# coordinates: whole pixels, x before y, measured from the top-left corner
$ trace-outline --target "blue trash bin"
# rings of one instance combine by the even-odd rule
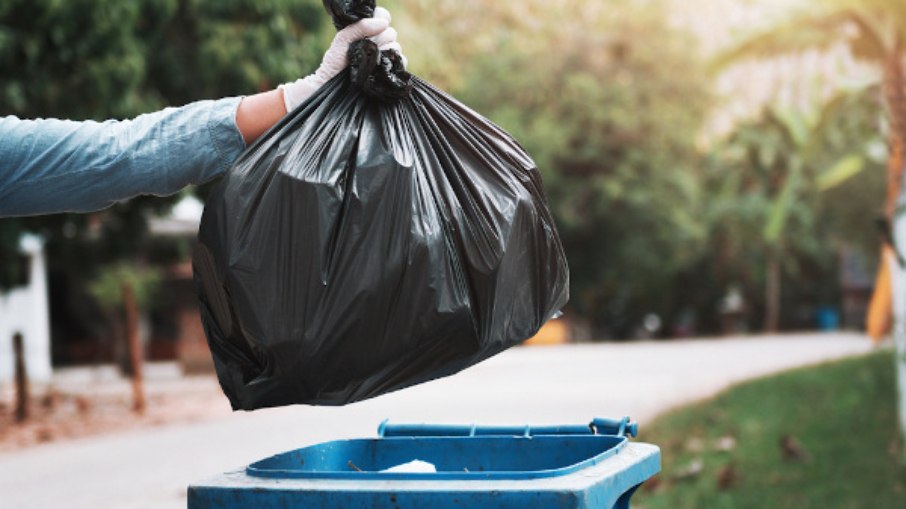
[[[586,425],[496,427],[492,426],[381,424],[378,438],[330,441],[273,456],[188,488],[188,509],[302,509],[327,508],[360,509],[385,508],[404,509],[493,508],[533,509],[627,509],[634,490],[660,470],[660,452],[657,446],[627,440],[637,432],[637,425],[627,418],[616,420],[598,418]],[[386,472],[390,469],[416,460],[434,467],[435,472]]]

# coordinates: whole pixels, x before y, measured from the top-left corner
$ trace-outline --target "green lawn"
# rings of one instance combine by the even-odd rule
[[[901,460],[904,448],[897,436],[893,361],[892,352],[879,352],[862,357],[794,371],[738,385],[712,399],[675,410],[642,427],[639,439],[662,447],[663,471],[656,479],[648,482],[633,499],[634,509],[731,508],[892,508],[906,508],[906,468]]]

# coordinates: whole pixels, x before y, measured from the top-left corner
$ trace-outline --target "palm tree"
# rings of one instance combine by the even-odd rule
[[[787,55],[818,49],[829,49],[843,41],[856,59],[880,69],[882,95],[887,119],[890,127],[889,134],[888,186],[885,211],[891,219],[895,210],[906,159],[906,3],[887,0],[822,0],[819,7],[795,15],[788,21],[749,38],[719,56],[715,61],[718,68],[746,59]]]
[[[893,224],[898,211],[897,202],[900,196],[906,158],[906,2],[887,0],[819,0],[808,9],[797,14],[788,21],[747,39],[718,58],[717,65],[722,66],[744,59],[781,56],[812,50],[828,49],[842,42],[847,45],[852,55],[859,60],[879,70],[881,96],[889,130],[888,134],[889,154],[887,169],[887,189],[884,209],[888,224]],[[895,333],[900,394],[900,420],[903,433],[906,438],[906,332]],[[890,246],[885,246],[882,256],[882,264],[896,263]],[[895,277],[906,281],[906,270],[899,266]]]
[[[719,151],[727,155],[720,164],[734,168],[729,173],[741,170],[750,178],[742,179],[730,177],[721,188],[721,195],[713,198],[740,207],[737,214],[725,214],[726,206],[716,207],[721,213],[718,223],[728,222],[754,246],[758,246],[764,257],[764,299],[765,311],[763,322],[765,332],[775,332],[779,329],[781,309],[781,277],[784,267],[798,270],[788,256],[803,245],[798,241],[808,235],[802,230],[813,228],[810,224],[814,214],[814,199],[818,194],[833,189],[875,162],[861,154],[867,151],[865,140],[848,139],[848,147],[837,147],[831,140],[847,135],[840,130],[839,119],[844,115],[853,116],[853,106],[875,90],[868,88],[853,92],[842,92],[826,102],[799,109],[772,106],[765,108],[759,118],[739,125],[723,142]],[[836,153],[843,148],[843,154]]]

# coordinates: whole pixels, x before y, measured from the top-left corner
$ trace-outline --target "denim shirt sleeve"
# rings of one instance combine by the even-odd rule
[[[244,150],[245,144],[234,121],[240,98],[229,98],[215,101],[203,101],[139,116],[132,120],[99,122],[89,121],[78,122],[52,119],[24,120],[13,117],[0,117],[0,217],[46,214],[60,212],[88,212],[102,209],[116,202],[142,194],[165,195],[174,194],[187,185],[203,183],[223,173]]]

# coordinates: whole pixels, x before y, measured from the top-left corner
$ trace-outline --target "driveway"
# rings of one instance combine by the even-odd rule
[[[620,417],[627,414],[644,424],[669,408],[713,395],[733,383],[790,368],[868,352],[871,344],[864,336],[852,334],[812,334],[680,341],[642,342],[515,348],[458,375],[343,408],[292,407],[243,413],[190,425],[179,425],[40,446],[0,456],[0,507],[12,509],[184,509],[186,485],[275,453],[326,440],[374,436],[377,424],[386,417],[396,422],[512,424],[535,423],[586,423],[594,416]]]

